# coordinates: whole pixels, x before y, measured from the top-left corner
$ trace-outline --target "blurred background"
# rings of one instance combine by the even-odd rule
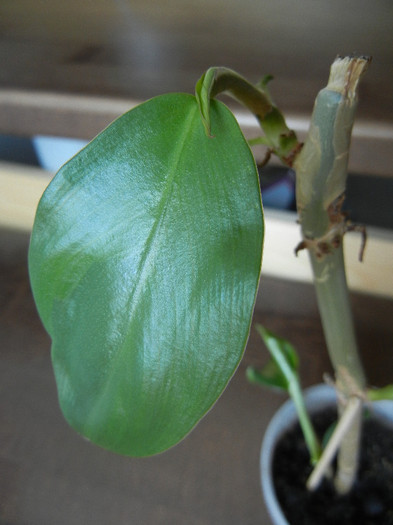
[[[362,93],[365,98],[358,114],[389,121],[392,117],[392,30],[393,8],[390,0],[345,0],[300,0],[296,3],[290,0],[168,0],[164,2],[145,0],[69,0],[65,2],[58,0],[2,0],[0,8],[1,54],[0,82],[3,87],[118,96],[142,99],[167,91],[193,91],[195,82],[210,65],[226,65],[257,81],[267,73],[276,77],[274,89],[276,100],[285,111],[310,112],[315,94],[325,81],[330,64],[337,54],[359,53],[373,56],[372,70],[363,81]]]
[[[193,92],[196,81],[209,66],[230,66],[255,83],[267,73],[275,76],[270,89],[277,104],[288,117],[289,123],[303,138],[316,94],[327,82],[330,65],[336,56],[354,53],[373,56],[371,66],[362,81],[350,163],[347,206],[354,220],[369,225],[370,239],[364,266],[357,265],[358,238],[351,250],[354,315],[371,384],[380,385],[392,381],[392,304],[393,90],[393,6],[392,0],[7,0],[0,0],[0,525],[105,525],[109,524],[162,525],[219,525],[268,523],[259,485],[259,448],[266,424],[283,398],[254,388],[244,378],[246,364],[261,364],[266,357],[253,330],[242,366],[213,410],[180,445],[156,458],[137,460],[116,457],[83,441],[65,424],[58,407],[50,359],[50,342],[37,317],[28,282],[26,255],[35,208],[42,191],[60,165],[122,112],[157,94],[173,91]],[[267,243],[274,245],[263,260],[267,275],[263,280],[254,319],[293,341],[301,355],[304,386],[318,382],[329,367],[324,353],[315,353],[324,343],[312,289],[305,281],[307,259],[292,257],[298,237],[294,207],[294,174],[274,164],[261,175],[265,206],[283,214],[267,216]],[[247,137],[258,135],[255,120],[228,99]]]
[[[359,107],[350,168],[353,175],[374,175],[372,186],[376,196],[374,209],[362,206],[362,196],[366,191],[364,178],[352,177],[349,184],[351,205],[355,220],[379,226],[393,226],[386,197],[391,187],[384,176],[391,175],[393,135],[393,41],[393,3],[389,0],[346,0],[302,0],[296,3],[290,0],[168,0],[164,2],[143,0],[110,0],[60,1],[2,0],[0,7],[0,159],[37,164],[53,172],[83,144],[79,142],[46,143],[46,136],[90,140],[113,119],[136,103],[158,94],[173,91],[193,92],[196,81],[208,67],[223,65],[235,69],[255,83],[266,74],[274,75],[271,90],[276,103],[286,114],[290,123],[303,137],[316,93],[326,84],[330,65],[336,56],[354,53],[372,55],[372,65],[361,82]],[[275,172],[269,180],[263,179],[263,185],[270,188],[271,196],[266,188],[265,204],[277,207],[293,208],[293,176],[284,172]],[[240,121],[247,136],[259,133],[251,116]],[[277,180],[284,183],[277,189]]]

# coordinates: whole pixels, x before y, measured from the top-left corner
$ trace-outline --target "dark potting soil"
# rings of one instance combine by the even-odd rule
[[[311,492],[305,491],[305,483],[311,472],[309,457],[299,425],[297,425],[281,439],[276,449],[273,465],[273,473],[277,496],[290,525],[393,525],[393,431],[373,418],[365,418],[362,440],[362,448],[358,480],[350,494],[338,497],[329,481],[324,481],[318,490]],[[336,418],[335,410],[332,410],[313,418],[317,433],[321,436]]]

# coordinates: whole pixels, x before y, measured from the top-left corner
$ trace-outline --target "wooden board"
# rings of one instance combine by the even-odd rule
[[[373,228],[369,228],[365,258],[363,263],[359,263],[358,258],[361,243],[360,234],[347,234],[345,241],[345,250],[347,263],[349,287],[354,290],[393,298],[393,274],[392,270],[393,252],[393,233],[388,231]],[[36,208],[40,197],[51,178],[50,174],[40,169],[6,163],[0,163],[0,226],[29,232],[32,227]],[[311,273],[306,252],[300,252],[297,258],[293,252],[300,240],[300,233],[295,214],[290,212],[280,212],[266,209],[266,231],[263,266],[263,274],[285,279],[307,282],[311,281]]]

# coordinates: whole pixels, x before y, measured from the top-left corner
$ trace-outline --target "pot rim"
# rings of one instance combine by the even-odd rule
[[[275,491],[272,474],[272,466],[276,444],[280,438],[298,419],[292,400],[288,399],[277,411],[271,420],[266,430],[262,443],[260,458],[261,485],[266,506],[271,519],[274,525],[290,525],[280,507]],[[337,400],[336,390],[331,386],[324,384],[318,384],[304,390],[304,398],[307,411],[311,414],[331,406],[336,406]],[[393,429],[393,401],[389,400],[372,402],[373,414],[374,416],[381,419]]]

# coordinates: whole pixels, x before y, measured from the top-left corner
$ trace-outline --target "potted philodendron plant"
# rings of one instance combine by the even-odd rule
[[[197,83],[195,96],[176,93],[155,97],[121,116],[61,168],[44,193],[38,207],[29,250],[29,269],[33,293],[42,322],[52,339],[52,358],[61,408],[68,422],[81,434],[102,447],[128,456],[149,456],[166,450],[187,435],[220,396],[241,360],[248,338],[261,270],[264,224],[258,174],[253,154],[229,108],[214,98],[225,91],[242,103],[258,118],[264,137],[254,140],[297,171],[297,204],[304,239],[299,247],[309,249],[327,344],[336,374],[335,381],[341,416],[326,457],[305,414],[296,372],[296,356],[290,344],[259,328],[274,358],[263,371],[250,370],[249,377],[287,388],[301,410],[301,418],[316,469],[313,480],[332,475],[330,465],[336,450],[340,449],[336,481],[339,492],[348,492],[355,478],[364,399],[391,395],[391,388],[376,392],[367,390],[365,377],[358,357],[345,280],[342,239],[350,226],[341,210],[358,81],[369,60],[363,57],[347,57],[334,61],[327,88],[318,95],[307,140],[303,147],[273,102],[267,87],[268,76],[256,87],[227,68],[210,68]]]

